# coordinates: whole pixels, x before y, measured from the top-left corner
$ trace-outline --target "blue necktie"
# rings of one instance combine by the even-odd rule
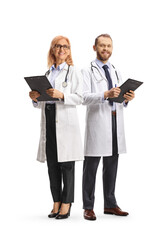
[[[109,89],[113,88],[112,81],[108,70],[108,66],[106,65],[105,64],[102,68],[104,69],[106,78],[107,78],[108,82],[108,87],[109,85],[108,89],[111,90]],[[113,102],[111,101],[109,101],[110,105],[114,106],[113,105]]]

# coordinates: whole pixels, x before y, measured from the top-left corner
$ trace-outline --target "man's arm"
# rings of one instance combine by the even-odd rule
[[[105,102],[104,101],[104,92],[92,93],[92,83],[91,74],[89,70],[88,69],[84,69],[82,70],[83,82],[83,105],[97,104]]]

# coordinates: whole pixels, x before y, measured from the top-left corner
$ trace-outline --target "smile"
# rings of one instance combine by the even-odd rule
[[[109,52],[105,52],[107,51],[103,52],[101,53],[103,54],[109,54]]]

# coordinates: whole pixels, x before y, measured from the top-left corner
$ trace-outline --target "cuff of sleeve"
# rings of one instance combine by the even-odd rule
[[[32,102],[35,107],[36,106],[38,105],[38,102],[35,102],[33,99]]]
[[[125,103],[125,101],[123,101],[124,108],[125,107],[127,107],[128,103],[129,102]]]
[[[104,97],[104,91],[102,94],[102,103],[106,102],[104,101],[109,99],[107,98],[109,97],[105,98]]]
[[[59,98],[59,101],[64,102],[64,97],[63,99]]]

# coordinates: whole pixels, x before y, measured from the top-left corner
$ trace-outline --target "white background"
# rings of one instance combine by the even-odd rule
[[[115,0],[109,1],[105,0],[57,1],[24,0],[6,1],[2,0],[0,4],[0,29],[1,33],[0,42],[0,65],[1,89],[0,93],[1,103],[0,107],[1,117],[0,131],[1,141],[0,183],[0,231],[1,239],[60,239],[73,239],[77,237],[85,239],[122,239],[126,240],[139,239],[159,239],[159,203],[160,199],[159,188],[160,179],[159,174],[159,137],[160,131],[159,124],[160,120],[159,113],[159,98],[160,78],[159,71],[160,41],[159,26],[160,18],[158,0]],[[100,164],[97,175],[95,209],[97,220],[92,222],[83,219],[81,186],[82,170],[82,162],[76,163],[75,195],[75,202],[71,210],[71,217],[63,221],[46,218],[52,207],[52,200],[50,191],[46,164],[41,164],[35,160],[37,151],[40,127],[40,111],[33,108],[28,95],[29,89],[23,77],[28,76],[42,74],[47,70],[47,53],[52,39],[58,35],[64,35],[70,39],[72,47],[72,54],[75,65],[80,68],[91,62],[95,57],[92,47],[95,37],[102,33],[108,33],[113,37],[114,51],[110,61],[120,70],[124,81],[129,77],[145,82],[136,92],[136,97],[125,110],[125,125],[128,153],[120,156],[117,180],[116,191],[117,200],[120,207],[131,214],[127,217],[120,217],[103,215],[102,172],[102,165]],[[78,107],[82,136],[84,132],[85,106]]]

